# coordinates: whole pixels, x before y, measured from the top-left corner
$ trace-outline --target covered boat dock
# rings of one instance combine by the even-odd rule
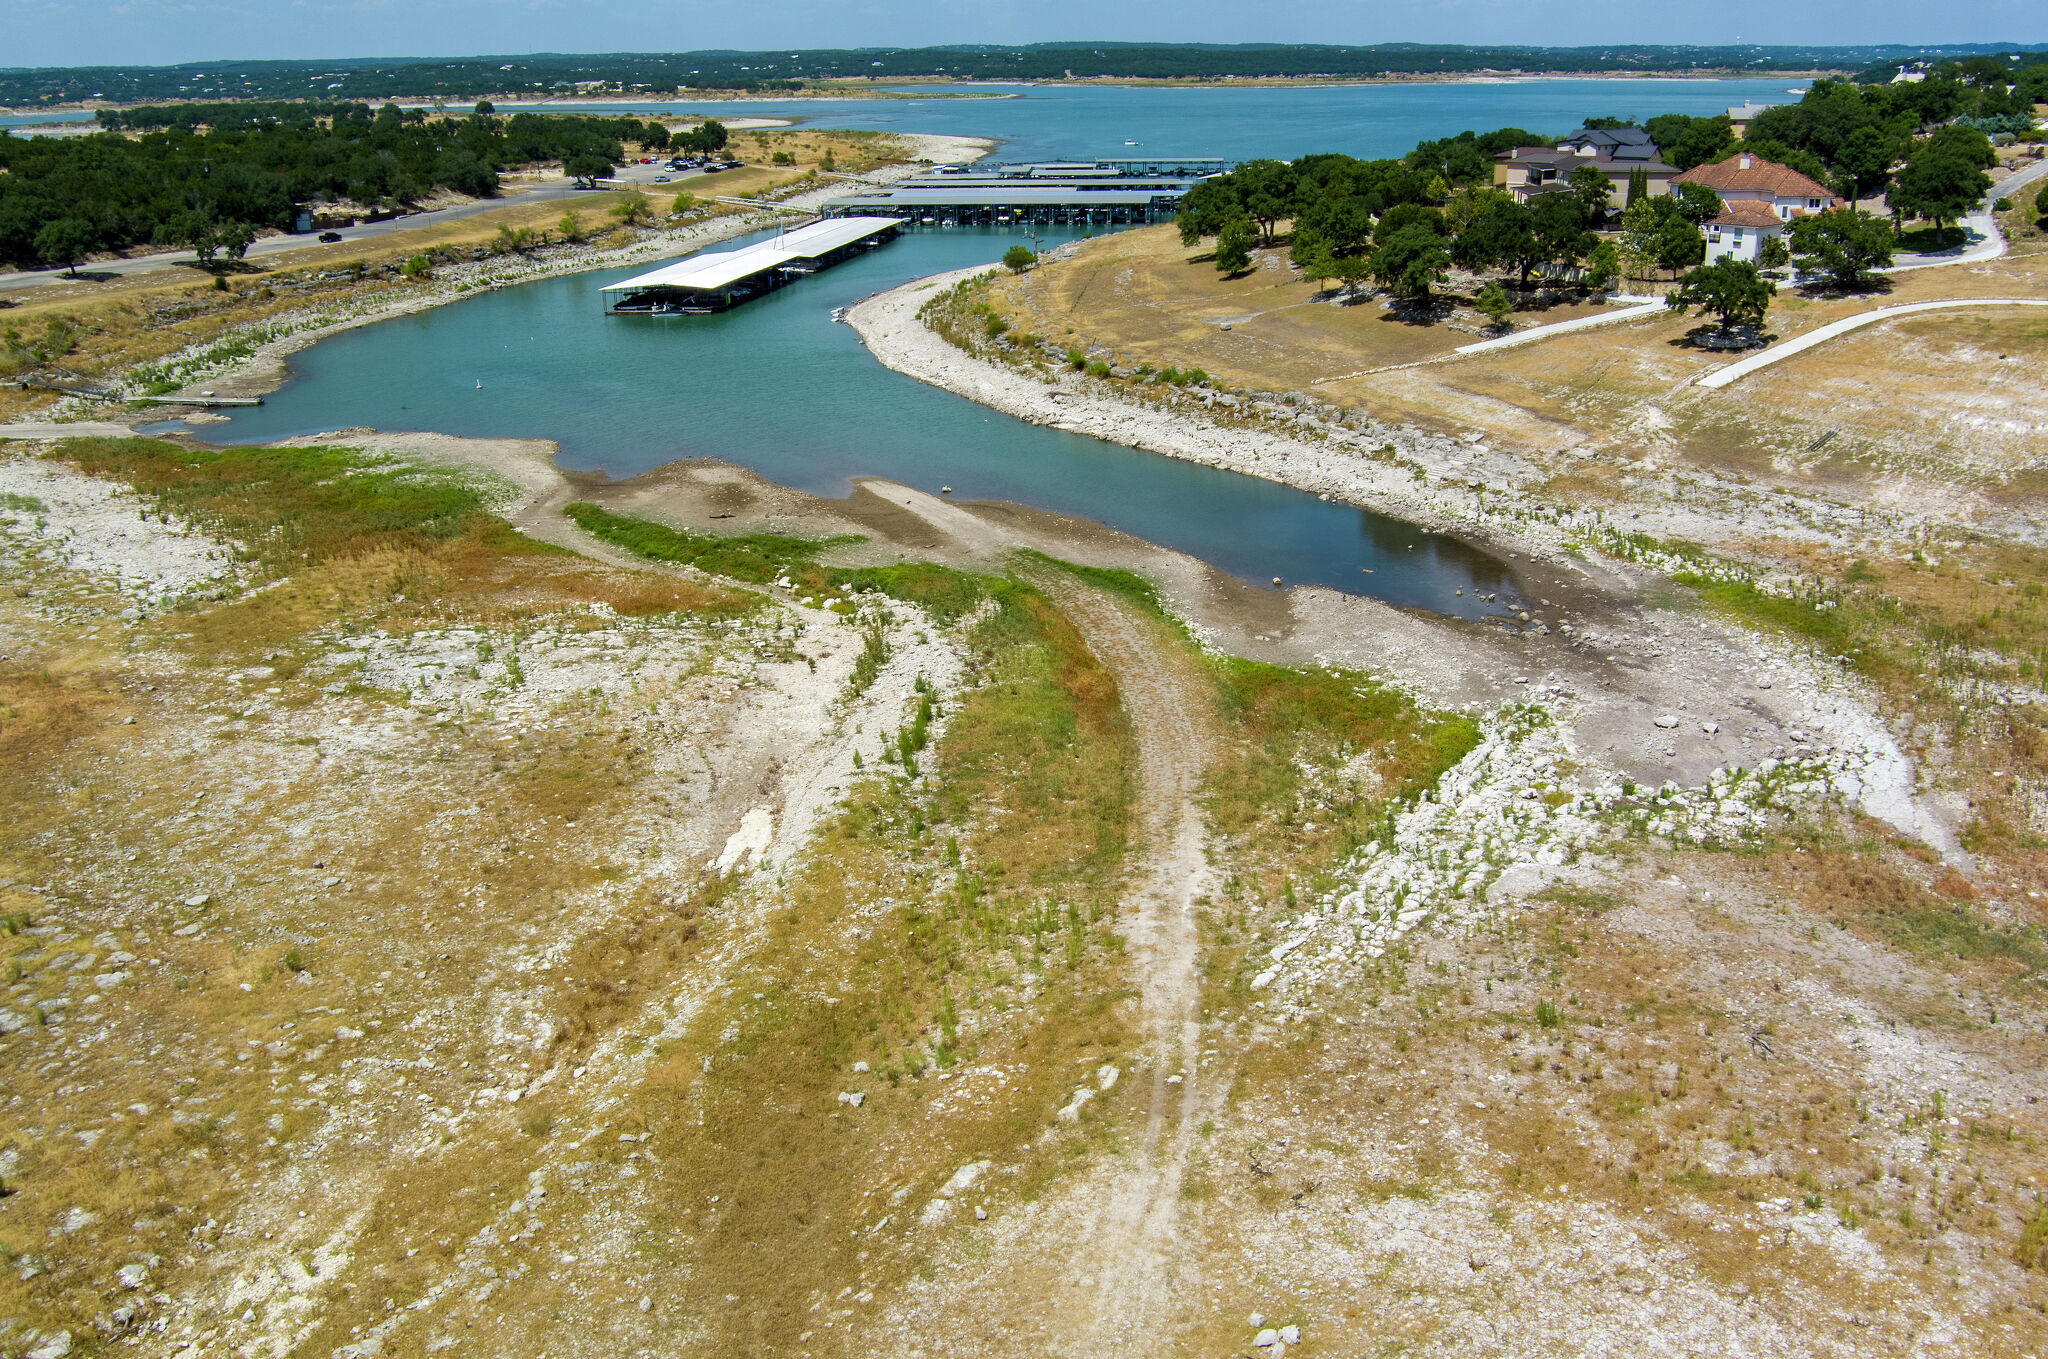
[[[925,225],[1072,224],[1137,224],[1172,219],[1183,196],[1204,177],[1229,168],[1224,160],[1183,159],[947,166],[869,192],[829,200],[821,210],[828,216],[890,216]]]
[[[895,236],[901,223],[894,216],[845,216],[818,221],[737,250],[699,253],[648,273],[604,286],[608,312],[631,314],[701,314],[719,311],[882,244]]]

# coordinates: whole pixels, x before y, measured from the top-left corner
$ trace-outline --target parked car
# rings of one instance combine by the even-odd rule
[[[663,184],[671,182],[671,177],[667,175],[657,175],[653,182],[657,184]]]
[[[338,231],[328,230],[320,233],[317,239],[321,243],[338,243],[344,239]]]

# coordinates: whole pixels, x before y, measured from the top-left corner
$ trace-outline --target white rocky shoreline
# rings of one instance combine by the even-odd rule
[[[1767,518],[1771,537],[1836,547],[1888,532],[1908,537],[1907,516],[1812,495],[1727,486],[1710,477],[1692,504],[1675,476],[1669,497],[1618,507],[1610,513],[1556,507],[1528,494],[1551,474],[1511,451],[1491,447],[1477,431],[1459,439],[1286,395],[1162,389],[1159,401],[1135,401],[1106,382],[1057,364],[1049,379],[966,352],[919,320],[919,309],[943,291],[990,272],[981,267],[936,274],[862,300],[844,317],[884,366],[1022,420],[1281,483],[1447,532],[1574,566],[1567,548],[1585,543],[1624,560],[1644,560],[1644,549],[1625,540],[1636,533],[1705,544],[1739,557],[1759,528],[1746,514],[1730,514],[1730,496],[1739,496]],[[1210,416],[1219,409],[1255,417],[1265,428],[1225,427]],[[1643,562],[1664,572],[1681,567],[1675,560]]]

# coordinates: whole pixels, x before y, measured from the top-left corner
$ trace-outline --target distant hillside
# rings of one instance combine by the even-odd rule
[[[1514,71],[1526,73],[1856,71],[1989,54],[2041,51],[2012,44],[1967,44],[1942,47],[1872,46],[1604,46],[1561,48],[1388,44],[1369,46],[1054,43],[1030,45],[799,51],[497,56],[464,58],[198,62],[164,67],[91,67],[0,70],[0,106],[33,106],[99,100],[123,103],[213,98],[286,99],[473,98],[488,95],[715,90],[786,92],[820,82],[941,77],[949,79],[1182,78],[1422,75]]]

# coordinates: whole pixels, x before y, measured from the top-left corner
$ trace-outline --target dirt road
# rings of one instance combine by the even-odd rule
[[[1051,569],[1031,573],[1035,584],[1052,595],[1114,678],[1135,736],[1139,771],[1133,830],[1136,871],[1118,911],[1134,988],[1139,1046],[1112,1095],[1099,1099],[1078,1132],[1085,1139],[1114,1127],[1118,1135],[1113,1154],[1097,1157],[1047,1197],[978,1241],[961,1242],[961,1257],[862,1340],[876,1353],[900,1342],[905,1353],[1019,1357],[1063,1353],[1154,1356],[1172,1352],[1202,1289],[1192,1259],[1179,1248],[1184,1184],[1200,1122],[1220,1104],[1226,1080],[1212,1094],[1198,1079],[1201,933],[1196,904],[1211,890],[1207,827],[1197,798],[1217,746],[1212,690],[1197,664],[1159,625],[1111,596]],[[1100,1071],[1085,1086],[1100,1092]]]

